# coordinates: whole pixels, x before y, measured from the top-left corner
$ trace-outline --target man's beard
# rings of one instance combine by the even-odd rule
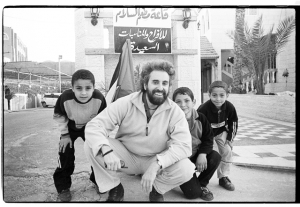
[[[154,89],[153,91],[149,91],[149,89],[146,90],[148,98],[151,103],[155,105],[161,105],[167,98],[169,94],[169,90],[167,94],[165,91],[166,90],[162,90]],[[163,97],[155,97],[155,95],[153,95],[157,92],[161,92],[163,93]]]

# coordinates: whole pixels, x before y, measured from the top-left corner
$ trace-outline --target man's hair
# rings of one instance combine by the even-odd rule
[[[141,76],[140,81],[141,91],[143,92],[147,91],[144,88],[144,84],[148,84],[150,76],[150,73],[153,71],[166,71],[170,78],[169,82],[169,86],[173,85],[172,84],[172,80],[174,80],[175,76],[175,71],[172,64],[170,62],[164,61],[152,61],[154,62],[149,62],[145,64],[142,68]]]
[[[227,94],[228,92],[228,86],[225,82],[221,81],[214,81],[209,87],[209,93],[211,93],[213,88],[218,87],[223,88]]]
[[[91,80],[91,81],[94,87],[95,83],[95,79],[93,73],[88,70],[84,69],[80,69],[76,71],[72,76],[72,80],[71,81],[73,87],[75,82],[76,81],[80,79],[89,80]]]
[[[178,94],[187,95],[191,98],[192,101],[194,101],[194,95],[192,91],[187,87],[182,87],[178,88],[174,91],[172,99],[173,99],[174,102],[175,100],[175,99]]]

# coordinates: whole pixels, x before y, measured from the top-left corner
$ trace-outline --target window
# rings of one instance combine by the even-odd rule
[[[205,34],[205,23],[204,16],[202,16],[202,23],[203,21],[202,28],[203,34]]]
[[[3,40],[9,40],[9,36],[5,33],[3,33]]]
[[[209,18],[208,9],[206,12],[207,26],[208,31],[209,29]]]

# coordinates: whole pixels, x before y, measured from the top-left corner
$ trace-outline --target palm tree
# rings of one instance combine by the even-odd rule
[[[233,80],[232,85],[233,91],[237,91],[236,92],[240,91],[239,85],[240,85],[241,78],[242,74],[241,71],[242,67],[241,54],[241,50],[235,40],[234,41],[234,61]],[[236,8],[236,13],[235,20],[236,18],[235,26],[235,30],[238,30],[239,28],[243,28],[244,22],[245,13],[245,9],[243,8],[238,8],[237,10]]]
[[[237,22],[236,30],[229,35],[234,41],[240,51],[240,59],[244,67],[248,68],[249,75],[255,77],[257,85],[256,86],[258,94],[264,94],[264,86],[263,81],[264,73],[266,69],[266,65],[269,57],[274,55],[277,56],[289,40],[289,37],[295,28],[295,20],[294,16],[287,17],[279,23],[278,27],[275,33],[273,33],[274,24],[271,28],[268,33],[264,36],[264,30],[262,26],[262,22],[263,16],[261,15],[255,23],[252,29],[249,29],[247,25],[244,21]]]

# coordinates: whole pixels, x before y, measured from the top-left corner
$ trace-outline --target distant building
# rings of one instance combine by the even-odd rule
[[[14,33],[13,29],[10,27],[8,27],[4,26],[3,37],[3,43],[4,45],[3,50],[4,62],[11,62],[28,61],[28,55],[27,48],[20,38],[17,34],[18,33]]]
[[[210,83],[216,80],[222,80],[230,84],[232,83],[232,75],[234,59],[233,41],[227,34],[235,29],[235,18],[236,8],[206,8],[201,10],[198,17],[198,21],[200,21],[201,45],[201,60],[202,88],[204,93],[206,92]],[[290,37],[288,42],[281,53],[275,58],[275,64],[269,64],[264,77],[265,89],[265,93],[273,93],[285,91],[295,91],[295,32],[293,32]],[[245,20],[250,28],[252,28],[255,21],[263,14],[263,27],[266,34],[274,23],[273,31],[275,32],[280,21],[289,16],[295,15],[295,10],[287,8],[245,8]],[[244,88],[253,88],[253,82],[246,74],[243,79]],[[289,72],[289,76],[287,80],[282,75],[286,68]]]

